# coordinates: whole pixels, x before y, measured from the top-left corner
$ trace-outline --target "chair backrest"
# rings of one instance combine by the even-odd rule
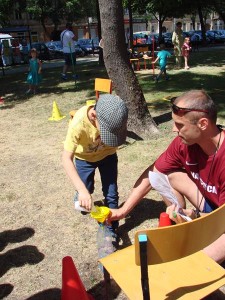
[[[203,249],[205,247],[213,242],[225,232],[225,204],[214,211],[190,222],[169,226],[137,231],[135,235],[135,261],[137,265],[140,265],[140,251],[138,237],[139,234],[146,234],[147,236],[148,265],[172,261],[192,254]]]
[[[111,79],[107,79],[97,78],[95,79],[95,83],[96,99],[100,98],[99,97],[99,92],[103,92],[111,94],[112,92],[112,81]]]

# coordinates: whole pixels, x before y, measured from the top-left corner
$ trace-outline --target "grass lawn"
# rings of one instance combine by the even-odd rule
[[[25,72],[10,74],[6,69],[6,76],[0,76],[0,96],[5,97],[5,103],[0,105],[1,150],[0,197],[1,225],[0,238],[0,275],[1,279],[0,298],[17,299],[59,300],[62,281],[62,258],[67,255],[72,256],[81,278],[87,290],[91,291],[96,300],[103,300],[102,274],[98,268],[96,240],[97,224],[90,216],[84,216],[74,210],[73,202],[74,188],[66,176],[61,163],[61,154],[69,120],[69,111],[81,107],[87,100],[95,98],[94,81],[96,77],[108,78],[104,68],[98,66],[97,62],[77,64],[76,71],[79,77],[76,88],[73,80],[61,81],[60,74],[63,67],[51,68],[46,64],[43,73],[43,80],[38,95],[24,96],[28,86],[25,82],[26,76]],[[190,57],[190,71],[173,69],[173,58],[168,65],[168,73],[171,80],[155,83],[152,79],[152,70],[143,70],[136,72],[151,114],[155,118],[160,130],[160,136],[142,141],[128,139],[128,143],[118,151],[119,164],[118,184],[121,204],[126,200],[134,183],[143,170],[166,148],[174,135],[171,131],[172,123],[168,98],[179,94],[190,89],[204,89],[212,96],[218,107],[219,123],[225,125],[224,97],[225,89],[225,49],[211,49],[207,51],[194,52]],[[157,226],[159,214],[166,208],[155,191],[151,191],[142,202],[137,205],[126,219],[120,221],[121,248],[133,243],[134,234],[137,229]],[[67,117],[58,122],[47,121],[52,114],[53,100],[57,103],[60,113]],[[98,201],[102,199],[100,177],[97,171],[95,191],[93,195],[94,200]],[[114,286],[113,299],[127,299],[117,286]],[[210,299],[224,299],[223,289]]]
[[[152,115],[158,115],[168,109],[168,104],[165,98],[178,95],[187,90],[192,89],[204,89],[212,96],[218,107],[220,117],[224,117],[223,106],[224,101],[223,98],[225,86],[224,87],[225,64],[225,47],[221,49],[213,48],[203,51],[193,52],[190,58],[190,63],[191,69],[187,71],[183,70],[173,70],[174,62],[174,58],[170,59],[168,65],[168,73],[170,77],[170,81],[166,82],[162,79],[157,85],[152,79],[152,70],[142,70],[136,73]],[[43,81],[40,90],[39,98],[45,100],[47,97],[49,105],[50,100],[64,100],[62,108],[65,113],[75,107],[79,107],[84,104],[87,99],[94,99],[95,95],[94,90],[94,77],[107,78],[106,68],[98,66],[97,62],[90,63],[84,63],[76,65],[76,73],[80,75],[76,88],[73,81],[62,82],[60,78],[61,67],[59,68],[45,69],[43,73]],[[32,101],[32,98],[23,95],[27,88],[25,81],[26,74],[18,74],[8,75],[6,70],[6,76],[0,77],[1,83],[1,94],[5,95],[6,101],[14,105],[27,101]]]

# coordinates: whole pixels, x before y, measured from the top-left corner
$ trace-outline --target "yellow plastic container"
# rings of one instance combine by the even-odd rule
[[[104,206],[98,207],[99,206],[94,206],[94,210],[90,212],[91,217],[97,220],[98,222],[103,223],[104,223],[106,219],[110,212],[110,209],[109,208]]]

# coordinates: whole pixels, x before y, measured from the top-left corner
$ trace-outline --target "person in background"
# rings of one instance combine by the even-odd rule
[[[216,124],[217,118],[217,110],[215,104],[209,95],[203,90],[189,90],[171,101],[171,106],[173,122],[173,130],[177,135],[166,149],[153,164],[148,167],[137,180],[130,195],[122,207],[111,211],[108,221],[118,220],[125,217],[146,195],[152,188],[151,183],[148,176],[150,171],[159,172],[168,176],[168,179],[180,206],[171,205],[171,203],[166,197],[162,198],[168,207],[167,211],[174,222],[179,223],[184,221],[177,212],[182,212],[192,219],[194,219],[211,212],[225,203],[225,132],[220,126]],[[203,249],[206,254],[218,263],[225,261],[225,233],[222,233],[220,237],[214,242]],[[187,199],[196,209],[186,209],[186,203]],[[176,213],[176,218],[173,213]]]
[[[184,39],[184,43],[182,47],[182,54],[184,58],[185,65],[184,69],[188,70],[190,68],[188,64],[191,48],[190,43],[190,39],[191,38],[187,37]]]
[[[155,77],[156,82],[158,82],[161,75],[164,74],[166,80],[169,80],[169,78],[166,71],[167,59],[169,57],[171,57],[171,53],[166,50],[165,49],[165,44],[160,44],[160,51],[158,52],[156,60],[153,62],[152,63],[154,64],[159,60],[160,71],[156,78]]]
[[[179,70],[181,68],[182,64],[182,48],[184,40],[183,36],[183,32],[181,28],[182,28],[182,24],[181,22],[177,22],[176,24],[176,28],[172,35],[172,42],[174,46],[174,53],[176,60],[176,66]]]
[[[30,63],[29,62],[29,47],[26,40],[24,38],[21,42],[22,51],[21,49],[22,55],[22,59],[24,64]]]
[[[67,73],[70,67],[73,66],[73,69],[76,63],[75,42],[74,44],[75,38],[75,36],[72,30],[72,25],[71,23],[67,23],[66,25],[66,29],[60,34],[60,39],[62,43],[63,47],[64,58],[65,62],[63,68],[63,72],[62,70],[61,76],[63,80],[67,80]],[[74,74],[72,75],[77,77],[77,75]]]
[[[31,93],[36,94],[37,92],[37,88],[40,83],[42,80],[41,72],[42,68],[42,63],[37,57],[37,50],[34,48],[32,48],[30,52],[31,54],[31,58],[29,62],[29,72],[27,78],[27,83],[29,84],[29,88],[26,92],[26,94],[30,94]]]
[[[128,110],[123,100],[116,96],[110,94],[100,95],[100,97],[95,106],[84,106],[77,111],[70,124],[64,145],[64,149],[62,157],[63,166],[65,170],[72,182],[76,191],[74,201],[79,201],[79,205],[90,211],[92,207],[92,195],[94,191],[94,181],[95,171],[98,167],[100,174],[104,199],[104,205],[110,208],[118,208],[118,189],[117,184],[118,168],[117,147],[125,143],[127,130]],[[111,230],[114,245],[116,249],[118,245],[117,227],[118,229],[118,221],[114,221],[109,228]]]

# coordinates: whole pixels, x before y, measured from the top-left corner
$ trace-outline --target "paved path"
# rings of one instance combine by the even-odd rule
[[[28,64],[25,65],[23,64],[19,65],[17,65],[9,66],[5,67],[4,72],[5,70],[5,75],[19,73],[23,73],[28,72]],[[56,60],[44,61],[42,66],[43,70],[46,69],[58,67],[62,67],[64,64],[64,60],[62,59],[54,59]],[[92,56],[78,57],[77,60],[77,64],[80,64],[89,62],[98,61],[98,55],[94,56],[90,55]],[[0,71],[2,74],[1,70],[0,68]],[[0,77],[2,75],[1,73]]]

